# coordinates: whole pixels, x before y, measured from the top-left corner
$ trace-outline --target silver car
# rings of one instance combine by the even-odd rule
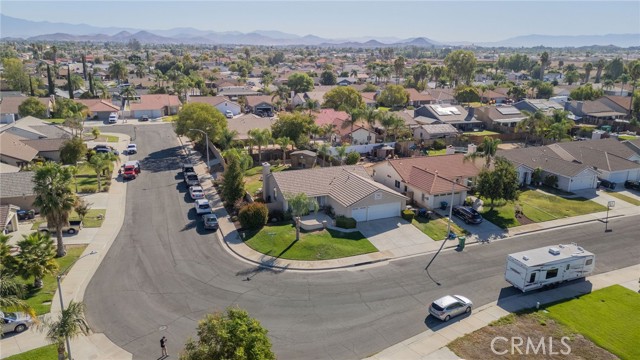
[[[21,333],[27,329],[33,324],[33,320],[30,315],[20,312],[0,312],[0,320],[2,327],[2,332],[3,334],[11,332]]]
[[[445,322],[450,320],[450,318],[466,313],[470,313],[473,306],[473,303],[467,298],[460,295],[447,295],[433,302],[429,308],[429,313],[435,317]]]

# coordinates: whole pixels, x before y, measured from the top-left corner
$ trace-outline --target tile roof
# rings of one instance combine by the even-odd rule
[[[265,95],[261,95],[259,96],[247,96],[246,99],[246,104],[251,107],[254,107],[262,103],[266,103],[270,105],[272,105],[272,97],[270,96]]]
[[[437,171],[431,171],[412,166],[407,173],[407,177],[404,181],[410,185],[433,195],[450,193],[453,188],[453,181],[439,175]],[[465,185],[458,184],[456,189],[467,189]]]
[[[248,131],[252,129],[270,129],[273,123],[276,121],[275,118],[262,117],[252,114],[244,114],[244,115],[237,117],[233,119],[227,119],[227,126],[229,130],[234,130],[238,132],[237,139],[242,140],[248,139]]]
[[[343,111],[337,111],[333,109],[321,109],[318,113],[314,114],[315,116],[315,124],[321,126],[327,124],[335,124],[336,120],[340,122],[340,125],[344,121],[349,119],[349,115]]]
[[[640,169],[640,164],[627,159],[637,155],[634,151],[617,140],[609,138],[605,139],[581,141],[570,142],[553,144],[548,146],[549,149],[565,160],[574,160],[590,166],[608,171],[616,171],[632,169]]]
[[[311,169],[272,173],[273,178],[281,192],[284,194],[290,194],[305,193],[308,197],[325,196],[329,196],[342,205],[347,207],[378,191],[385,192],[400,197],[404,196],[372,180],[366,171],[363,166],[341,166],[339,167],[317,168]]]
[[[194,96],[188,98],[188,102],[191,103],[204,103],[209,104],[215,107],[216,106],[225,102],[234,103],[239,106],[241,106],[240,105],[228,99],[227,97],[223,96]]]
[[[25,140],[9,132],[5,132],[0,134],[0,153],[1,155],[28,162],[32,160],[37,156],[38,150],[26,144],[21,140]]]
[[[464,154],[453,154],[451,155],[417,157],[387,160],[387,161],[396,171],[403,180],[409,183],[410,175],[414,168],[421,169],[433,174],[437,173],[440,178],[451,179],[458,177],[463,177],[467,178],[477,176],[481,169],[475,165],[473,161],[464,161]],[[411,184],[413,185],[420,186],[419,184]]]
[[[181,106],[182,104],[179,99],[177,95],[159,94],[153,94],[149,95],[140,95],[140,102],[130,102],[130,110],[134,111],[145,110],[155,110],[160,109],[166,106],[171,107]]]
[[[18,108],[24,101],[29,98],[25,96],[21,96],[19,97],[2,97],[0,104],[0,113],[5,114],[18,114]]]
[[[35,194],[33,190],[35,184],[33,179],[35,172],[31,171],[24,171],[26,172],[6,173],[0,174],[0,198],[8,198],[22,196],[30,196]]]
[[[376,103],[375,96],[376,98],[377,92],[362,92],[361,95],[365,103]]]
[[[109,102],[105,101],[101,99],[76,99],[75,102],[85,105],[92,112],[110,112],[119,111],[120,109],[119,107]]]
[[[477,113],[481,113],[489,119],[493,121],[500,120],[510,120],[508,119],[519,120],[527,117],[518,109],[513,106],[502,106],[498,107],[494,106],[485,106],[477,109],[476,110]],[[502,111],[499,109],[503,109]]]
[[[605,96],[604,98],[608,99],[624,109],[629,109],[631,105],[631,97],[629,96]]]
[[[533,169],[540,168],[548,172],[568,177],[572,177],[577,175],[586,170],[592,170],[591,166],[576,161],[566,160],[560,157],[558,154],[547,147],[530,147],[526,148],[522,148],[506,150],[498,150],[495,155],[504,157],[512,163],[521,164]]]
[[[615,112],[614,110],[602,102],[594,100],[592,101],[572,101],[568,102],[569,106],[574,109],[583,114],[588,115],[596,115],[600,113],[604,113]],[[582,103],[582,107],[580,111],[580,103]],[[620,115],[624,115],[623,113],[619,113]],[[575,115],[581,115],[580,113]]]
[[[57,138],[51,139],[47,138],[47,139],[22,140],[23,143],[35,149],[39,152],[58,151],[67,139],[61,138]]]
[[[412,88],[406,88],[408,89],[404,89],[408,92],[410,100],[411,101],[430,101],[428,102],[434,101],[434,99],[432,95],[428,93],[424,92],[420,93],[416,89]]]

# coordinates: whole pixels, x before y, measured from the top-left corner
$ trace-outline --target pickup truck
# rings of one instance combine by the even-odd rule
[[[195,186],[200,185],[200,182],[197,174],[195,173],[185,173],[184,175],[184,179],[185,183],[189,186]]]
[[[69,221],[69,225],[63,226],[62,231],[64,233],[70,234],[71,235],[75,234],[80,231],[83,227],[82,221],[78,220],[71,220],[73,221]],[[53,233],[57,230],[53,227],[49,227],[47,223],[43,223],[39,226],[38,230],[41,232],[48,233]]]
[[[135,179],[140,172],[141,172],[139,162],[137,161],[129,161],[124,164],[123,169],[123,179],[127,180],[134,179]]]

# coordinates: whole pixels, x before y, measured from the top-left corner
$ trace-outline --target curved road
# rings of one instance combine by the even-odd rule
[[[176,355],[188,337],[195,336],[197,321],[207,313],[224,310],[227,306],[236,305],[246,309],[268,329],[275,354],[281,359],[357,359],[366,357],[439,324],[427,316],[427,306],[433,299],[448,293],[468,295],[478,306],[518,293],[503,280],[506,253],[566,242],[578,242],[597,255],[596,272],[603,272],[636,264],[640,255],[637,239],[637,217],[617,219],[610,222],[614,232],[604,234],[604,224],[598,223],[534,234],[484,245],[467,247],[464,252],[446,251],[431,266],[430,273],[442,286],[437,285],[427,277],[424,268],[431,256],[419,256],[369,268],[326,272],[281,272],[260,269],[231,257],[213,234],[203,233],[196,223],[192,204],[179,175],[179,144],[170,125],[138,126],[137,133],[138,155],[132,157],[141,160],[143,171],[139,179],[128,183],[126,217],[121,231],[86,290],[87,317],[94,331],[104,333],[117,345],[134,354],[134,359],[157,359],[159,351],[158,341],[164,334],[169,338],[169,353]],[[131,126],[107,128],[103,130],[129,132]]]

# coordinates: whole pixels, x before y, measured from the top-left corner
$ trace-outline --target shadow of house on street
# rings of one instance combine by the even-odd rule
[[[519,312],[534,309],[539,305],[542,307],[570,300],[592,292],[593,287],[592,283],[583,278],[568,282],[552,289],[539,289],[524,293],[514,287],[506,287],[501,290],[497,303],[499,307],[509,312]]]
[[[142,171],[159,172],[165,171],[180,170],[183,162],[180,151],[182,147],[177,146],[169,148],[163,149],[159,151],[153,152],[143,159],[140,160],[141,167]]]

